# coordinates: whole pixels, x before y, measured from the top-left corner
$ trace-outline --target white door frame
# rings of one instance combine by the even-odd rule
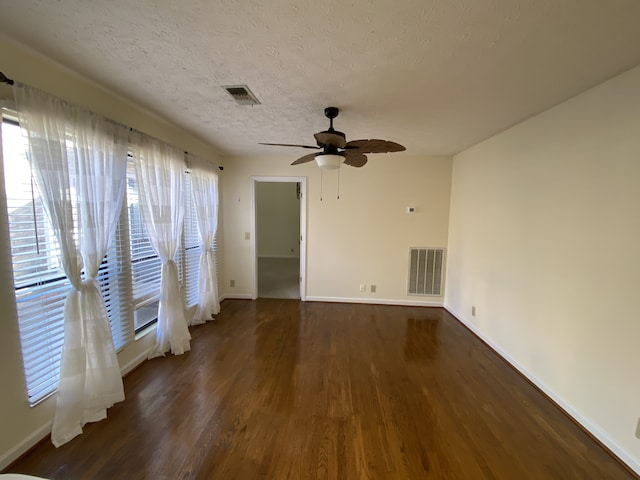
[[[251,176],[251,246],[253,266],[253,283],[252,300],[258,299],[258,264],[256,242],[257,222],[256,207],[256,183],[261,182],[271,182],[300,183],[300,190],[301,194],[300,205],[300,271],[299,275],[300,279],[300,297],[301,301],[306,301],[306,238],[307,216],[307,177],[275,176]]]

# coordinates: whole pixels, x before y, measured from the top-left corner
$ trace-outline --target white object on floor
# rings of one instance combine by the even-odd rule
[[[47,480],[42,477],[29,476],[31,475],[15,474],[10,473],[8,474],[0,474],[0,480]]]

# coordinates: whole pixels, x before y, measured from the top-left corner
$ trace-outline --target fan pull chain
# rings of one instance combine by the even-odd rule
[[[340,198],[340,171],[341,169],[339,167],[338,172],[338,181],[337,196],[338,201]]]
[[[322,197],[323,191],[323,169],[320,169],[321,173],[321,190],[320,201],[323,201],[323,195]]]

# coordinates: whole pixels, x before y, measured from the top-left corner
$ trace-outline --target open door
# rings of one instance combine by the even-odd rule
[[[252,204],[253,223],[252,246],[255,269],[253,298],[288,298],[305,300],[306,234],[306,177],[252,177],[252,190],[253,200]]]

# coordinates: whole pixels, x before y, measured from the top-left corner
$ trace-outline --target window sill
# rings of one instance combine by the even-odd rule
[[[153,322],[153,323],[149,325],[143,329],[139,332],[135,334],[134,339],[136,342],[146,336],[150,333],[156,330],[157,324],[157,322]]]

